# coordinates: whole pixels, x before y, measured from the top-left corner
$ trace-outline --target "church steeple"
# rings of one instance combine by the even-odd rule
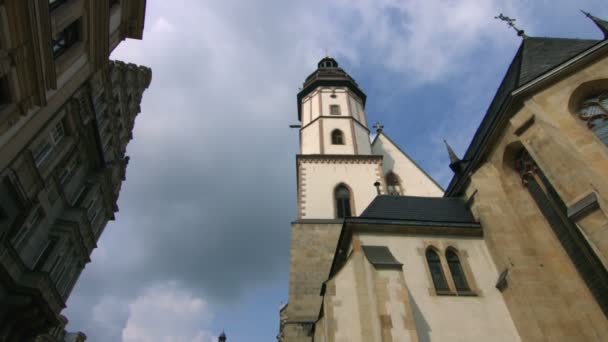
[[[302,88],[298,95],[298,118],[301,122],[300,134],[301,138],[301,154],[338,155],[371,155],[371,147],[369,139],[369,130],[365,113],[365,104],[366,96],[352,77],[340,67],[337,61],[331,57],[324,57],[317,64],[317,69],[306,78]]]

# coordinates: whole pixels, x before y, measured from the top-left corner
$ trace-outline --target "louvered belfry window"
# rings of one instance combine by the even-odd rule
[[[352,216],[351,215],[350,196],[350,192],[346,186],[341,185],[336,188],[335,192],[336,208],[336,213],[338,218],[343,218]]]
[[[608,146],[608,92],[604,92],[588,98],[581,104],[577,114],[580,119],[586,122],[588,127],[604,144]]]
[[[608,273],[600,260],[579,228],[567,215],[567,208],[552,185],[526,150],[522,150],[516,160],[516,168],[521,176],[523,185],[527,188],[534,201],[577,270],[606,316],[608,316]]]

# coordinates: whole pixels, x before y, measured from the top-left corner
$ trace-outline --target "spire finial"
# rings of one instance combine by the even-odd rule
[[[604,35],[604,39],[608,39],[608,22],[597,17],[588,12],[581,10],[580,10],[583,14],[594,22],[597,27],[601,30]]]
[[[447,139],[443,139],[445,145],[447,149],[450,160],[450,165],[457,163],[461,161],[460,158],[458,158],[456,154],[449,144],[446,140]]]
[[[381,133],[383,131],[384,125],[382,125],[378,120],[374,125],[373,127],[375,128],[377,133]]]
[[[525,31],[516,27],[514,23],[516,20],[516,19],[506,16],[501,13],[497,16],[495,16],[495,19],[498,19],[507,23],[507,25],[515,30],[520,37],[525,37]]]

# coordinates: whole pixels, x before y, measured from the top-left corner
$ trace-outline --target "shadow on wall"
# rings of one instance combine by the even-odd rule
[[[427,322],[419,308],[416,302],[412,296],[408,294],[412,308],[413,313],[414,317],[414,322],[415,324],[419,342],[430,342],[431,340],[429,332],[431,331],[430,327]]]

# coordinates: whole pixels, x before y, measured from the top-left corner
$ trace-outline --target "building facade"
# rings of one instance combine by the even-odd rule
[[[322,59],[317,70],[305,82],[298,99],[301,128],[301,153],[297,156],[298,194],[298,219],[292,223],[289,290],[289,301],[280,311],[279,341],[488,341],[543,341],[547,340],[598,341],[608,338],[608,97],[608,22],[587,14],[606,36],[603,40],[523,37],[521,44],[469,148],[461,160],[449,149],[454,176],[445,192],[390,139],[378,124],[376,138],[370,143],[364,111],[365,97],[354,81],[331,59]]]
[[[82,341],[87,338],[83,333],[65,333],[66,318],[60,314],[70,293],[107,223],[118,209],[116,203],[129,158],[125,153],[144,91],[150,84],[152,72],[148,68],[109,60],[110,52],[125,38],[142,38],[146,1],[116,1],[66,0],[35,1],[5,0],[0,3],[0,337],[2,341],[25,341],[37,339],[44,341]]]

